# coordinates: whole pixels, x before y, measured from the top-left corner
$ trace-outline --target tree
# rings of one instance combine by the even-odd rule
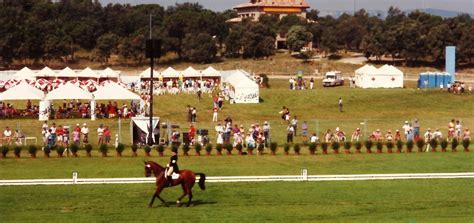
[[[246,58],[258,58],[267,57],[273,55],[275,47],[275,37],[274,39],[275,34],[267,27],[262,24],[258,23],[248,23],[242,39],[243,57]]]
[[[288,48],[292,51],[299,51],[310,42],[312,41],[313,37],[312,33],[308,32],[305,27],[296,25],[296,26],[291,27],[286,36]]]
[[[115,51],[118,44],[118,36],[112,33],[108,33],[99,37],[97,41],[96,52],[95,50],[96,56],[100,61],[106,62],[105,63],[105,65],[108,65],[109,59],[113,51],[114,52]]]
[[[185,39],[184,38],[183,55],[184,59],[191,61],[189,62],[202,63],[209,63],[213,62],[216,58],[217,49],[216,42],[214,38],[208,34],[204,33],[201,33],[196,36],[192,35],[187,35]]]

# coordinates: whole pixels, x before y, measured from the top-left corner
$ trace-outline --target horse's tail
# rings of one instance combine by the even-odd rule
[[[202,173],[196,173],[197,176],[198,174],[200,178],[198,184],[201,189],[201,190],[205,190],[206,189],[205,186],[206,175]]]

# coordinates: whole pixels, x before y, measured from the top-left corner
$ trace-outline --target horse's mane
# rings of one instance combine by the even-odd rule
[[[157,163],[153,161],[146,161],[146,163],[150,165],[153,170],[157,172],[161,171],[165,168],[163,167]]]

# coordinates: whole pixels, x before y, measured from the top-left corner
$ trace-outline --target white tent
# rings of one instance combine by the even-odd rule
[[[148,142],[149,126],[149,117],[132,117],[131,119],[130,128],[131,138],[132,144],[147,144]],[[153,125],[153,129],[158,128],[159,128],[160,118],[158,117],[153,117],[152,123]],[[146,136],[145,138],[144,136],[144,141],[140,135],[141,135],[140,131],[142,131]],[[157,144],[159,142],[153,142]]]
[[[181,74],[185,77],[201,77],[201,73],[193,68],[192,67],[188,67],[187,69],[181,72]]]
[[[220,77],[221,75],[221,73],[217,70],[215,69],[211,66],[208,67],[208,68],[202,71],[202,76],[205,77]]]
[[[147,68],[146,70],[140,73],[139,77],[142,78],[149,78],[147,79],[151,78],[151,68]],[[154,79],[157,79],[159,76],[160,74],[161,73],[155,70],[153,70],[153,75]]]
[[[24,67],[13,75],[13,78],[18,79],[24,80],[25,79],[32,80],[36,79],[36,75],[32,70],[27,67]]]
[[[100,75],[96,72],[91,69],[91,68],[88,67],[86,68],[80,72],[78,73],[77,77],[80,78],[91,78],[95,79],[100,78]]]
[[[57,75],[57,73],[52,70],[48,67],[44,67],[43,69],[38,72],[36,76],[39,77],[56,77]]]
[[[8,100],[42,100],[44,97],[44,93],[40,90],[30,85],[25,81],[21,81],[20,83],[4,92],[0,95],[0,99],[1,101]]]
[[[100,77],[103,78],[116,78],[118,79],[120,75],[119,73],[121,73],[116,71],[115,71],[110,68],[106,68],[101,74]]]
[[[404,74],[398,69],[390,65],[384,65],[378,69],[370,65],[365,65],[365,66],[355,71],[356,86],[363,88],[403,88]]]
[[[75,85],[71,83],[67,83],[63,85],[62,85],[48,93],[46,97],[47,100],[60,100],[65,99],[69,100],[78,99],[92,100],[92,94]]]
[[[233,96],[231,92],[231,96],[235,103],[259,103],[259,87],[257,83],[251,79],[249,74],[242,70],[232,70],[228,71],[222,71],[222,81],[230,84],[234,89]]]
[[[77,76],[76,72],[75,72],[71,69],[68,67],[66,67],[57,74],[57,77],[61,77],[76,78]]]
[[[178,78],[179,76],[179,72],[174,69],[170,67],[169,67],[161,73],[164,78]]]
[[[140,100],[141,98],[137,95],[126,89],[118,84],[114,82],[110,82],[101,87],[97,90],[97,91],[93,93],[95,101],[96,100]]]

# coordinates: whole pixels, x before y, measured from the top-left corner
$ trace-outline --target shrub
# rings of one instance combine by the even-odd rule
[[[242,144],[237,144],[236,146],[236,150],[240,152],[244,149],[243,148]]]
[[[132,144],[131,148],[133,152],[137,152],[138,150],[138,145],[134,144]]]
[[[382,150],[383,148],[383,143],[379,141],[377,142],[376,143],[376,149],[378,150]]]
[[[176,144],[173,144],[171,147],[171,151],[174,152],[178,153],[178,148],[180,147]]]
[[[225,144],[224,147],[228,153],[231,153],[233,149],[233,148],[232,144]]]
[[[125,149],[125,145],[121,143],[120,142],[117,146],[116,151],[117,152],[121,154]]]
[[[288,144],[284,144],[284,152],[288,153],[290,149],[290,145]]]
[[[185,143],[182,145],[182,149],[184,154],[188,154],[189,150],[190,152],[190,148],[189,144]]]
[[[400,140],[399,139],[396,143],[396,145],[397,149],[401,151],[403,148],[403,142]]]
[[[436,139],[432,139],[429,143],[431,147],[432,150],[435,150],[438,145],[438,141]]]
[[[15,146],[14,148],[14,152],[15,156],[18,156],[16,157],[20,156],[22,149],[22,147],[20,146]]]
[[[270,87],[269,83],[269,79],[267,75],[265,74],[261,74],[263,75],[260,75],[261,80],[262,78],[262,83],[263,87],[268,88]]]
[[[350,150],[352,146],[352,143],[350,141],[346,141],[345,143],[344,141],[344,149],[346,150]]]
[[[3,157],[6,157],[9,151],[9,147],[7,145],[3,145],[2,147],[1,145],[1,152]]]
[[[322,150],[326,151],[328,149],[329,145],[327,142],[322,142],[321,145]]]
[[[274,152],[276,152],[276,151],[278,147],[278,143],[277,142],[273,142],[271,143],[270,144],[270,150]]]
[[[369,140],[368,140],[366,141],[365,142],[365,146],[367,150],[371,150],[371,149],[373,146],[373,141]]]
[[[462,144],[465,149],[468,149],[470,144],[470,140],[468,139],[464,139],[463,141],[462,139]]]
[[[31,145],[29,146],[28,147],[28,153],[31,155],[36,155],[38,149],[36,145]]]
[[[106,144],[101,144],[99,147],[100,152],[104,154],[106,154],[108,151],[108,145]]]
[[[333,142],[332,145],[331,144],[333,150],[335,151],[339,150],[340,146],[339,142]]]
[[[455,137],[452,141],[452,142],[451,146],[453,151],[455,151],[457,148],[459,144],[459,142]]]
[[[217,144],[216,147],[216,151],[220,153],[221,153],[223,149],[223,145],[221,144]]]
[[[57,154],[60,156],[62,156],[62,155],[65,151],[65,147],[61,146],[58,146],[56,149]]]
[[[387,149],[393,149],[395,145],[394,144],[393,142],[387,142],[386,145]]]
[[[43,148],[43,151],[46,156],[50,156],[49,155],[51,152],[51,148],[48,146],[47,146]]]
[[[414,146],[414,142],[412,140],[408,140],[410,141],[407,141],[406,145],[407,149],[412,150]]]
[[[443,139],[440,144],[441,148],[444,150],[447,148],[449,143],[448,142],[446,139]]]
[[[84,147],[84,148],[88,154],[89,153],[91,152],[93,148],[91,144],[86,144]]]
[[[210,153],[211,152],[213,148],[212,144],[207,144],[205,148],[206,152]]]
[[[297,143],[293,145],[293,149],[296,154],[300,154],[299,153],[301,149],[299,144]]]
[[[354,143],[354,148],[355,146],[356,150],[361,150],[362,146],[362,143],[358,141]]]
[[[202,149],[202,145],[200,143],[196,143],[194,146],[195,151],[199,153]]]
[[[75,144],[72,144],[70,147],[70,151],[74,154],[76,154],[79,150],[79,146]]]
[[[310,143],[308,149],[309,147],[309,151],[313,153],[315,152],[317,148],[317,144],[315,143]]]
[[[420,152],[421,151],[422,151],[425,144],[424,140],[420,139],[421,140],[416,141],[416,144]]]
[[[262,143],[261,142],[258,146],[257,150],[261,153],[263,152],[264,148],[264,144]]]

